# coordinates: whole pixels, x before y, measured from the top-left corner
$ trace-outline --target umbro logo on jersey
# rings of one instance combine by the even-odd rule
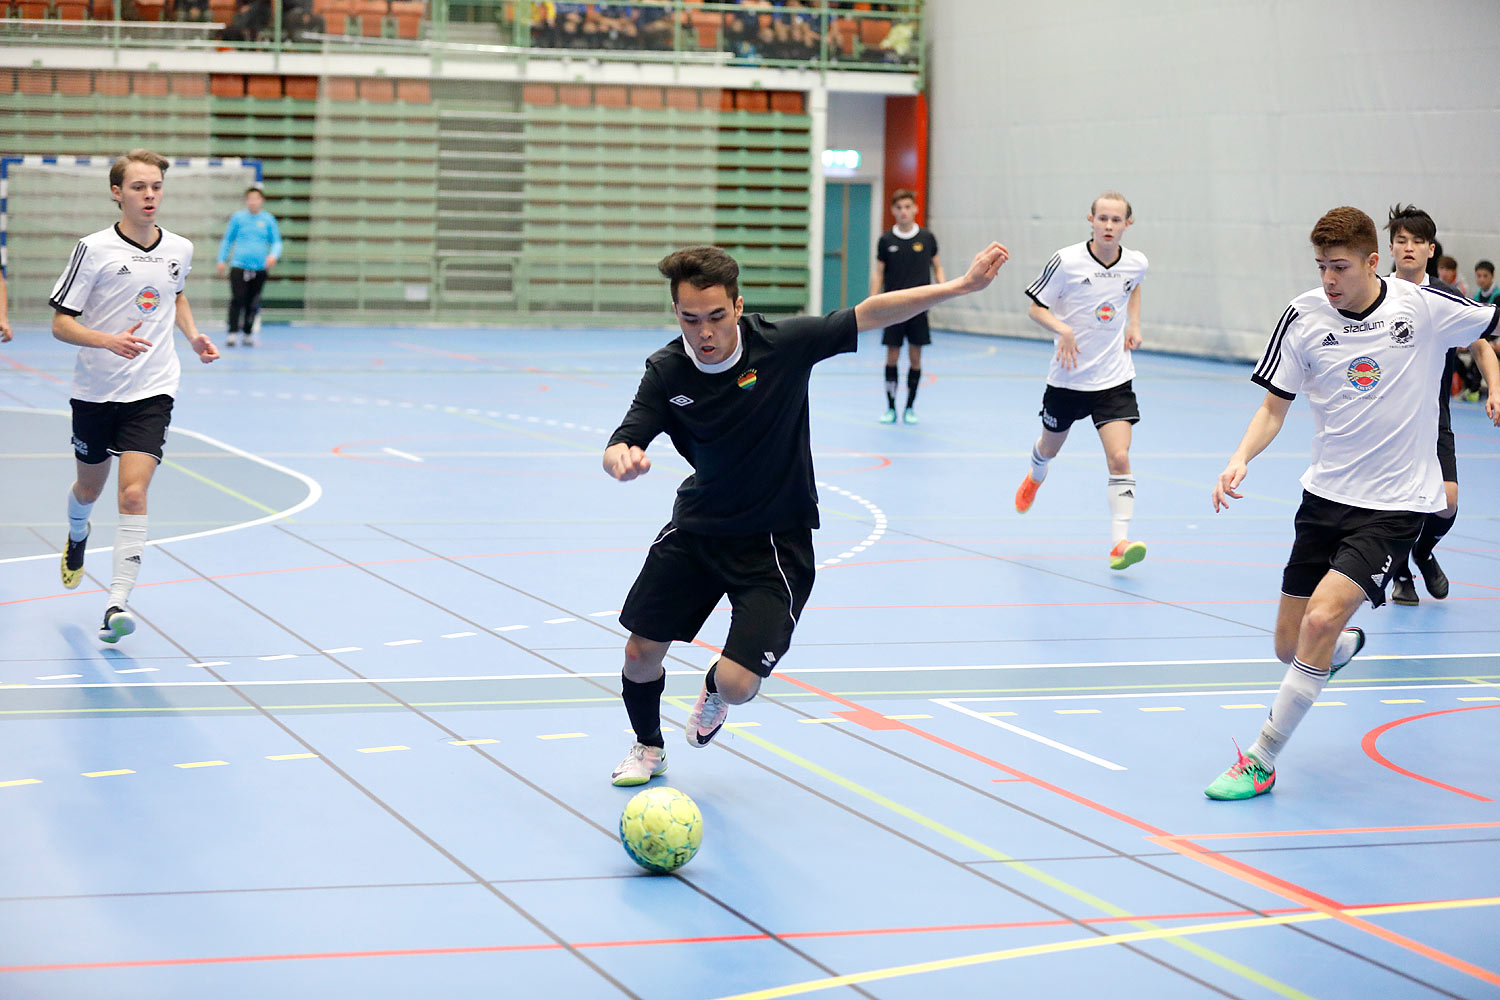
[[[1331,332],[1321,341],[1320,346],[1338,346],[1340,343],[1333,333]]]
[[[127,265],[122,264],[121,268],[116,272],[117,275],[121,275],[130,274],[130,270]]]
[[[686,406],[692,404],[694,400],[684,395],[678,395],[670,399],[669,402],[678,406]]]

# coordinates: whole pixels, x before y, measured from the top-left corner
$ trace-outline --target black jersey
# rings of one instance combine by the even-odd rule
[[[880,235],[877,246],[877,260],[884,264],[883,290],[890,291],[925,285],[932,283],[932,260],[938,253],[937,240],[929,229],[919,227],[916,233],[908,239],[901,238],[889,229]]]
[[[819,527],[817,496],[810,445],[808,386],[812,366],[823,359],[856,350],[858,331],[853,308],[835,311],[824,317],[806,316],[772,322],[757,314],[742,314],[739,325],[741,356],[727,371],[711,374],[698,369],[679,336],[651,356],[631,407],[609,441],[644,448],[663,431],[695,471],[679,485],[672,522],[685,531],[723,536]]]

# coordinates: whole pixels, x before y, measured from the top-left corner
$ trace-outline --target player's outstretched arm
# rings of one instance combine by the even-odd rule
[[[190,345],[203,363],[210,363],[220,357],[218,350],[209,338],[197,330],[185,291],[176,296],[176,325],[184,334]]]
[[[1469,346],[1470,355],[1483,375],[1488,388],[1488,397],[1486,403],[1486,412],[1496,426],[1500,426],[1500,360],[1493,345],[1482,337]]]
[[[993,243],[979,252],[964,275],[949,281],[886,292],[867,298],[855,307],[856,324],[860,331],[884,327],[903,322],[945,301],[981,290],[989,285],[1008,258],[1008,250],[1001,244]]]
[[[617,480],[623,482],[632,480],[650,471],[651,461],[643,449],[620,441],[606,448],[603,457],[603,467],[605,472]]]
[[[149,350],[152,342],[134,335],[142,324],[139,320],[121,333],[111,334],[89,328],[80,323],[74,317],[60,312],[54,314],[52,329],[54,338],[74,346],[105,349],[127,359],[132,359]]]
[[[1266,448],[1277,435],[1283,424],[1291,403],[1290,399],[1268,392],[1252,418],[1240,444],[1219,476],[1212,494],[1212,503],[1216,512],[1229,506],[1228,498],[1241,499],[1243,495],[1236,491],[1247,474],[1249,462]]]

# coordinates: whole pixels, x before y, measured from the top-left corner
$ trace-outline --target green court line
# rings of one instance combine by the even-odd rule
[[[219,482],[192,470],[174,461],[168,460],[163,460],[163,464],[228,495],[266,514],[273,514],[278,513],[275,509],[260,503]]]
[[[1009,868],[1088,906],[1115,917],[1130,917],[1129,911],[1059,879],[1032,865],[1020,861],[961,832],[949,827],[879,793],[812,762],[747,730],[736,730],[738,736],[850,792],[922,826],[938,835],[992,860],[1005,862]],[[1314,1000],[1310,996],[1292,987],[1185,938],[1167,937],[1166,942],[1290,1000]],[[1163,931],[1162,925],[1142,920],[1127,923],[1143,931]]]

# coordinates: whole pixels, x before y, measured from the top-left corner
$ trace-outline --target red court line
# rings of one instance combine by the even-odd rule
[[[1187,857],[1325,915],[1401,948],[1495,986],[1500,986],[1500,975],[1484,968],[1392,931],[1363,918],[1347,913],[1342,905],[1294,884],[1277,878],[1180,837],[1147,837],[1148,841],[1167,847]]]
[[[1361,742],[1364,752],[1379,764],[1402,775],[1480,802],[1493,802],[1493,799],[1432,779],[1393,763],[1377,750],[1376,745],[1380,736],[1390,729],[1413,721],[1461,712],[1500,708],[1500,705],[1480,705],[1429,712],[1398,719],[1375,728],[1365,734]]]
[[[963,932],[967,931],[1025,929],[1128,922],[1218,919],[1307,912],[1305,907],[1254,911],[1246,910],[1113,916],[1073,920],[1061,918],[1046,920],[880,928],[788,932],[775,935],[756,933],[649,939],[608,940],[571,943],[573,949],[592,949],[748,942],[752,941],[833,938]],[[80,971],[112,969],[360,958],[384,958],[564,950],[565,945],[553,942],[524,945],[503,945],[416,949],[394,949],[301,953],[284,953],[79,963],[61,963],[0,966],[0,973]]]
[[[1439,831],[1491,828],[1500,828],[1500,821],[1471,823],[1349,828],[1319,829],[1283,831],[1260,831],[1177,835],[1180,839],[1194,841],[1217,839],[1246,839],[1328,835]]]
[[[56,377],[48,373],[24,364],[11,358],[0,355],[0,359],[17,369],[25,372],[37,375],[43,378],[58,384],[63,384],[63,380]]]

